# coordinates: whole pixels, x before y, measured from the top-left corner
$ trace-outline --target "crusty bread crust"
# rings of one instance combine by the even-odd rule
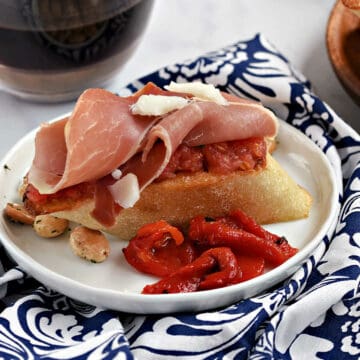
[[[88,227],[102,230],[116,235],[122,239],[128,240],[134,236],[139,227],[147,223],[163,219],[175,225],[185,228],[193,216],[202,215],[211,217],[222,216],[232,210],[240,208],[258,222],[262,224],[293,220],[308,217],[312,201],[312,197],[307,191],[296,184],[269,153],[266,168],[258,171],[241,171],[228,175],[217,175],[203,172],[190,175],[179,175],[174,178],[149,185],[141,194],[140,200],[131,208],[123,209],[118,216],[115,225],[110,228],[104,228],[91,217],[90,213],[94,205],[92,201],[88,201],[79,208],[69,211],[56,212],[54,215],[74,221]]]
[[[360,17],[360,0],[342,0],[343,5],[353,13],[359,17]]]
[[[342,0],[342,2],[347,8],[355,10],[360,10],[360,0]]]

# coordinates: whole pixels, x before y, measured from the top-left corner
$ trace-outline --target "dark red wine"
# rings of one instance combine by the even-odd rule
[[[48,21],[46,17],[47,11],[41,9],[42,2],[37,2],[40,9],[36,9],[40,14],[33,15],[34,9],[23,15],[29,23],[28,30],[19,30],[0,27],[0,42],[2,50],[0,54],[0,61],[2,65],[24,69],[37,70],[54,70],[65,69],[87,65],[102,60],[126,49],[140,36],[144,29],[152,1],[136,1],[133,6],[115,15],[110,18],[80,26],[73,23],[58,23],[57,30],[46,29],[40,30],[41,26],[47,26]],[[63,1],[56,0],[59,4]]]
[[[126,62],[137,45],[146,26],[153,4],[153,0],[27,0],[16,2],[21,4],[21,8],[15,8],[13,0],[9,0],[6,4],[0,3],[0,80],[15,93],[49,94],[78,92],[82,89],[102,83]]]

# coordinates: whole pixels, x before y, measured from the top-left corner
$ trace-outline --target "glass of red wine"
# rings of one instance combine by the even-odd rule
[[[91,87],[104,87],[130,58],[140,41],[149,19],[154,0],[0,0],[0,85],[9,92],[28,100],[54,102],[74,99],[84,90]]]

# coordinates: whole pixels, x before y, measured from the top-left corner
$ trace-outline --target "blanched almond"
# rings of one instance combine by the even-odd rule
[[[110,245],[108,240],[101,232],[97,230],[93,230],[82,226],[78,226],[71,232],[70,237],[70,244],[73,251],[76,255],[89,261],[98,263],[104,261],[108,256],[110,252]]]
[[[7,204],[4,211],[6,216],[10,218],[13,221],[25,224],[29,224],[32,225],[34,221],[35,217],[31,214],[25,209],[24,205],[15,203],[7,203]]]
[[[35,218],[33,226],[36,233],[40,236],[46,238],[53,238],[58,236],[64,233],[67,228],[68,228],[69,224],[68,220],[63,219],[50,215],[39,215]]]

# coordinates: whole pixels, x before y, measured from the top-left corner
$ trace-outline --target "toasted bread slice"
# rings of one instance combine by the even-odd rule
[[[179,175],[174,178],[151,184],[146,189],[142,191],[140,199],[132,208],[123,209],[117,217],[115,225],[110,228],[105,228],[93,219],[90,214],[95,203],[89,200],[74,210],[54,213],[54,215],[74,221],[88,227],[102,230],[116,235],[122,239],[127,240],[134,236],[139,228],[144,224],[163,219],[174,225],[186,228],[191,218],[198,215],[202,215],[211,217],[222,216],[234,209],[241,209],[261,224],[288,221],[308,217],[312,202],[312,197],[307,191],[296,184],[272,156],[268,154],[266,168],[256,171],[240,171],[227,175],[215,175],[210,173],[202,172],[189,175]]]

